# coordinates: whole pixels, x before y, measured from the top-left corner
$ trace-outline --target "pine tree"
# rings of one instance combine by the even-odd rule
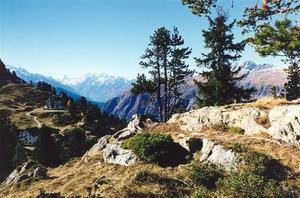
[[[289,63],[289,67],[286,69],[288,81],[284,86],[286,94],[286,97],[289,101],[300,97],[300,74],[299,70],[300,54],[300,25],[293,25],[291,20],[284,18],[286,19],[276,21],[274,26],[269,24],[260,27],[255,34],[253,38],[249,39],[249,42],[255,46],[257,52],[262,56],[276,56],[283,57],[283,62]]]
[[[163,121],[165,120],[167,111],[166,106],[168,95],[167,97],[168,83],[168,78],[167,74],[168,68],[168,62],[167,58],[169,53],[170,43],[170,33],[166,28],[162,27],[156,30],[152,36],[150,36],[150,43],[148,44],[149,48],[146,49],[144,55],[142,55],[140,65],[144,68],[149,69],[149,74],[151,75],[151,79],[150,79],[153,83],[153,88],[151,85],[151,91],[155,90],[155,94],[159,109],[160,120]],[[140,89],[136,86],[145,87],[145,85],[139,85],[135,82],[133,90],[138,90]],[[165,95],[162,95],[162,91],[161,89],[163,85]],[[141,82],[148,82],[142,80],[143,76],[139,78]],[[161,98],[164,97],[164,100]]]
[[[180,90],[180,86],[185,83],[185,78],[193,73],[189,68],[189,64],[186,64],[185,59],[187,59],[191,53],[191,49],[187,47],[182,47],[183,44],[184,46],[184,40],[175,26],[173,29],[171,41],[172,42],[171,47],[171,57],[172,57],[169,64],[170,64],[170,73],[169,94],[169,104],[168,102],[169,115],[171,115],[176,109],[177,111],[180,106],[181,96],[182,94]],[[172,105],[171,104],[170,105],[172,97],[174,101]]]
[[[17,141],[16,148],[15,146],[15,151],[14,155],[13,160],[15,164],[15,166],[18,166],[22,164],[27,161],[27,156],[26,151],[24,147],[24,145],[21,141]]]
[[[243,89],[243,87],[238,87],[237,83],[246,76],[238,76],[240,68],[234,71],[232,71],[231,65],[233,61],[237,61],[241,56],[240,54],[244,48],[244,42],[236,43],[233,42],[235,36],[231,33],[235,22],[226,25],[227,17],[222,11],[218,11],[218,16],[214,19],[208,16],[210,28],[207,31],[203,30],[203,35],[205,39],[205,47],[211,50],[206,54],[202,53],[202,58],[196,59],[197,65],[209,69],[201,73],[205,81],[201,82],[196,82],[201,96],[199,99],[199,106],[220,105],[229,104],[235,102],[240,102],[249,99],[254,89]]]
[[[277,94],[277,90],[276,86],[272,86],[271,89],[271,94],[273,98],[278,98]]]
[[[300,76],[299,65],[295,63],[293,63],[286,69],[287,77],[288,82],[284,84],[284,88],[286,92],[286,99],[288,100],[292,100],[296,99],[300,97]]]
[[[180,84],[184,83],[184,77],[190,73],[187,68],[188,67],[183,60],[186,59],[190,53],[189,48],[180,48],[180,46],[185,44],[176,27],[173,34],[168,30],[163,27],[156,30],[150,38],[149,48],[146,49],[145,54],[140,58],[144,59],[139,63],[144,69],[149,69],[150,78],[148,80],[145,75],[138,75],[136,83],[133,83],[132,93],[137,94],[146,92],[152,94],[157,100],[160,118],[161,121],[167,121],[174,109],[174,105],[171,107],[171,101],[174,103],[172,100],[180,94],[178,89]]]
[[[56,144],[52,135],[54,132],[52,128],[47,127],[43,125],[39,130],[38,135],[38,139],[36,144],[36,148],[34,152],[34,156],[37,161],[46,166],[54,166],[60,163],[58,148]]]

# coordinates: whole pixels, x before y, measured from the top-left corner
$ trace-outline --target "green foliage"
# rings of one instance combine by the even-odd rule
[[[286,18],[285,19],[276,21],[274,26],[270,24],[267,24],[259,26],[253,38],[249,38],[249,42],[255,46],[256,50],[260,55],[265,56],[276,56],[285,57],[285,62],[290,62],[288,69],[286,70],[287,74],[288,82],[284,86],[286,93],[286,99],[291,100],[296,99],[300,97],[300,73],[299,69],[300,53],[300,25],[294,25],[290,19]]]
[[[130,149],[134,152],[141,158],[145,161],[151,163],[158,163],[164,160],[164,158],[168,157],[169,149],[171,144],[173,144],[173,141],[171,137],[172,136],[155,133],[143,133],[135,135],[131,138],[126,140],[122,143],[122,147],[126,149]]]
[[[245,132],[245,130],[240,127],[229,127],[228,132],[232,134],[241,135],[243,135]]]
[[[34,159],[35,159],[43,165],[48,166],[55,166],[59,164],[61,162],[59,156],[59,146],[56,144],[52,135],[56,134],[58,132],[54,129],[50,128],[43,125],[42,128],[39,129],[37,142],[36,144],[36,148],[34,152]]]
[[[283,180],[287,175],[287,169],[276,160],[265,154],[251,151],[247,152],[242,155],[242,159],[245,163],[245,167],[244,169],[254,174],[262,176],[268,179]]]
[[[166,177],[164,177],[156,173],[153,173],[149,171],[145,170],[144,170],[137,173],[134,178],[134,181],[144,183],[151,183],[163,185],[174,186],[184,186],[186,185],[182,182],[178,180]]]
[[[217,131],[224,131],[224,132],[228,131],[229,127],[226,123],[220,122],[221,123],[217,123],[211,124],[211,128]]]
[[[199,187],[199,186],[203,186],[209,189],[214,189],[216,186],[216,182],[221,178],[224,176],[224,170],[217,166],[212,164],[206,163],[204,163],[198,164],[195,163],[191,165],[188,170],[188,177],[194,186]]]
[[[191,198],[207,198],[211,197],[211,192],[205,188],[201,187],[196,188],[193,192],[192,191]]]
[[[260,55],[265,56],[271,55],[274,56],[283,55],[287,57],[289,61],[296,62],[300,57],[300,25],[293,25],[291,20],[284,18],[286,19],[276,21],[274,27],[272,24],[260,26],[253,38],[249,39],[249,42],[255,46],[257,51]]]
[[[276,86],[272,86],[271,89],[271,94],[274,99],[278,98],[277,93],[277,87]]]
[[[8,175],[14,168],[15,163],[13,162],[13,158],[15,150],[17,139],[17,137],[15,127],[10,126],[10,124],[7,120],[5,116],[1,115],[0,118],[0,171],[0,181],[4,180]]]
[[[254,30],[255,32],[261,26],[272,23],[272,18],[278,18],[282,17],[283,12],[285,15],[298,13],[300,9],[300,2],[296,0],[289,1],[281,0],[269,0],[267,4],[263,6],[259,7],[260,5],[261,4],[257,4],[259,1],[253,6],[246,7],[244,11],[244,18],[238,22],[240,26],[244,27],[243,33],[248,33]]]
[[[65,161],[71,158],[76,157],[82,156],[92,145],[96,143],[96,138],[89,138],[84,130],[80,128],[74,128],[72,129],[67,129],[64,133],[64,135],[62,145],[62,150],[60,153],[60,155],[63,161]]]
[[[149,70],[150,76],[148,80],[145,75],[138,74],[137,81],[133,84],[132,93],[137,94],[146,92],[151,94],[151,96],[157,100],[160,119],[160,121],[167,121],[172,113],[176,111],[180,107],[179,103],[182,103],[181,93],[179,87],[181,85],[185,83],[184,78],[192,73],[188,68],[188,66],[185,61],[189,57],[191,50],[187,47],[183,47],[184,43],[184,40],[175,26],[172,32],[163,27],[161,27],[154,31],[153,35],[150,38],[149,46],[145,51],[144,55],[141,56],[142,61],[139,63],[142,67]]]
[[[59,194],[61,193],[45,193],[47,192],[43,189],[39,189],[39,193],[36,198],[62,198],[64,197]]]
[[[200,16],[208,14],[212,13],[211,12],[211,7],[215,7],[216,5],[217,0],[181,0],[183,5],[188,5],[188,6],[191,10],[191,12],[195,15]]]
[[[12,73],[7,69],[5,65],[0,58],[0,87],[9,83],[17,83],[17,84],[21,83],[25,83],[25,81],[16,76],[16,74],[14,70]]]
[[[217,186],[218,186],[217,194],[220,196],[230,197],[253,198],[258,198],[263,197],[274,198],[279,197],[277,198],[285,197],[286,194],[281,185],[277,181],[273,180],[268,180],[263,177],[252,172],[233,172],[228,176],[218,182]]]
[[[241,57],[240,53],[244,50],[245,42],[234,43],[234,36],[231,32],[235,22],[226,25],[227,17],[224,13],[219,12],[217,17],[214,19],[208,17],[209,21],[209,29],[202,32],[205,40],[205,47],[210,50],[207,54],[202,54],[202,58],[196,59],[198,66],[205,67],[208,69],[201,73],[205,81],[195,81],[198,87],[200,98],[198,98],[199,107],[208,106],[223,105],[235,102],[240,102],[247,101],[255,90],[254,88],[246,89],[237,85],[239,81],[246,77],[243,75],[238,75],[241,69],[241,67],[233,72],[231,66],[233,61],[237,61]]]
[[[134,94],[146,93],[155,93],[156,89],[155,88],[155,83],[152,81],[147,79],[145,75],[143,74],[138,74],[136,82],[132,83],[133,88],[132,86],[131,92]]]
[[[56,125],[63,125],[63,126],[72,124],[76,122],[76,119],[68,113],[63,113],[65,114],[58,114],[53,117],[52,122]]]
[[[286,71],[287,75],[288,82],[284,84],[285,92],[286,90],[285,96],[287,100],[294,100],[300,97],[300,76],[299,65],[296,63],[294,63],[288,67]]]
[[[246,149],[245,145],[239,143],[235,143],[233,144],[228,148],[237,153],[242,153],[247,151],[247,147]]]
[[[13,160],[15,164],[15,166],[18,166],[22,164],[28,160],[26,151],[24,147],[24,145],[21,141],[17,141],[16,148],[15,146],[15,151],[14,155]]]

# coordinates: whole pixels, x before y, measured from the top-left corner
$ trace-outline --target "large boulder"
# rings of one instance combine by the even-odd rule
[[[269,113],[269,118],[271,125],[272,126],[268,129],[268,133],[274,138],[285,142],[294,145],[300,145],[300,105],[285,105],[283,106],[277,106],[272,109]]]
[[[240,161],[239,160],[239,155],[231,150],[225,149],[225,147],[221,145],[217,145],[212,141],[205,138],[203,140],[203,146],[201,150],[202,155],[201,156],[200,161],[203,162],[208,162],[214,164],[219,165],[225,168],[225,170],[230,170],[237,167]]]
[[[103,151],[103,157],[105,162],[115,164],[123,165],[125,166],[129,166],[134,164],[138,161],[138,157],[130,150],[124,149],[122,149],[120,144],[118,143],[114,143],[110,144],[107,144],[106,148]]]
[[[109,140],[111,137],[111,135],[106,135],[102,137],[98,140],[98,141],[91,149],[86,152],[82,158],[84,160],[85,160],[89,157],[92,157],[100,154],[101,152],[106,146],[109,142]]]
[[[256,121],[257,118],[261,116],[262,112],[261,112],[256,108],[240,108],[234,109],[226,108],[226,106],[220,107],[206,107],[196,110],[181,114],[176,114],[172,116],[168,123],[177,123],[182,130],[189,131],[200,131],[206,128],[210,128],[213,124],[224,123],[230,126],[239,127],[245,130],[245,135],[251,135],[268,131],[263,126],[259,125]]]

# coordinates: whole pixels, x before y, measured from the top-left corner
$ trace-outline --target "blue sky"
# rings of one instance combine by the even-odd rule
[[[140,58],[148,44],[149,37],[157,27],[165,26],[170,29],[176,25],[186,41],[186,45],[192,48],[193,52],[189,61],[192,68],[196,68],[193,57],[199,57],[201,52],[205,51],[201,30],[207,28],[207,19],[192,15],[187,7],[182,5],[179,0],[0,0],[0,57],[6,64],[23,67],[31,72],[57,77],[61,77],[65,74],[72,76],[78,76],[90,72],[106,73],[134,78],[138,72],[146,72],[139,67]],[[259,57],[251,47],[247,47],[240,61],[249,60],[259,63],[269,63],[283,65],[280,61],[271,57],[267,58]],[[234,2],[234,8],[229,13],[232,18],[241,16],[244,6],[253,5],[256,0],[239,0]],[[220,0],[227,10],[231,7],[232,0]],[[237,40],[241,39],[240,29],[235,29]]]

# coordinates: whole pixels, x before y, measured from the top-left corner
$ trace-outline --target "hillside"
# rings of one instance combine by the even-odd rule
[[[61,196],[71,197],[190,197],[191,193],[195,197],[201,197],[201,193],[207,197],[235,197],[233,193],[237,193],[243,197],[247,197],[247,193],[258,193],[259,198],[264,192],[265,197],[300,197],[300,171],[299,132],[300,126],[297,120],[300,113],[300,105],[295,102],[289,102],[279,99],[265,98],[253,103],[231,105],[219,107],[207,107],[182,114],[176,114],[165,124],[154,123],[147,120],[142,122],[137,116],[129,123],[127,128],[118,132],[111,136],[103,136],[83,157],[75,158],[67,163],[55,168],[48,168],[48,177],[40,180],[36,179],[26,180],[16,185],[6,187],[2,186],[0,192],[0,196],[11,197],[36,197],[39,193],[39,189],[43,189],[47,193],[60,193]],[[172,151],[164,154],[164,164],[147,162],[136,153],[118,146],[132,137],[137,137],[146,134],[157,134],[157,133],[171,136],[175,143]],[[204,179],[194,167],[201,168],[206,163],[215,164],[226,171],[220,175],[213,168],[203,169]],[[203,182],[203,178],[205,182],[219,180],[216,186],[209,187],[207,183]],[[282,193],[278,185],[282,185],[286,195]],[[205,180],[206,177],[216,180]],[[173,162],[167,166],[167,162]],[[160,147],[156,151],[164,148]],[[268,181],[268,186],[264,184]]]

